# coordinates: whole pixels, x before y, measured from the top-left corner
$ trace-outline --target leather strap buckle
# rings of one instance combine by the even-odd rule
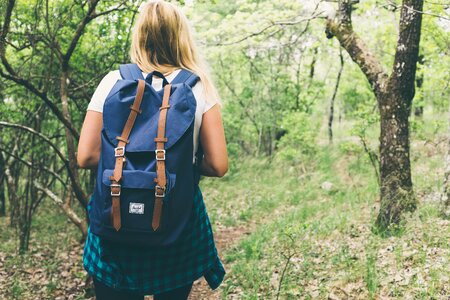
[[[123,157],[125,153],[125,147],[123,146],[119,147],[114,148],[114,153],[115,157]]]
[[[164,187],[162,187],[158,185],[156,185],[155,188],[155,197],[165,197],[165,192],[166,188]],[[158,191],[161,191],[162,193],[163,194],[158,194]]]
[[[162,161],[165,160],[166,156],[165,157],[166,151],[167,150],[161,149],[157,149],[156,148],[155,153],[156,160]],[[159,153],[162,153],[163,156],[161,157],[158,156]]]
[[[121,192],[121,184],[110,184],[111,190],[111,196],[120,196]],[[117,187],[118,189],[118,193],[114,193],[113,191],[113,187],[114,188]]]

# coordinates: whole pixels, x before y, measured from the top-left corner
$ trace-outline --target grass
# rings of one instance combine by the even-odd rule
[[[281,284],[280,299],[377,299],[382,298],[447,299],[450,295],[450,287],[448,274],[450,253],[450,237],[449,222],[440,217],[438,203],[428,199],[440,192],[443,173],[443,156],[446,150],[444,142],[436,146],[432,141],[416,140],[412,142],[413,164],[413,176],[420,205],[416,212],[406,216],[405,222],[393,236],[383,237],[372,228],[377,214],[378,188],[374,174],[365,154],[355,145],[350,147],[339,144],[324,148],[308,162],[310,168],[304,175],[297,168],[259,160],[249,160],[225,182],[205,181],[205,197],[210,200],[216,224],[237,226],[241,223],[256,224],[253,233],[225,251],[223,256],[228,267],[228,275],[221,292],[224,298],[261,299],[273,299],[277,297],[277,288]],[[286,263],[287,253],[295,253],[281,282],[280,275]],[[276,184],[276,191],[267,189],[266,182],[271,178]],[[332,189],[324,189],[321,184],[327,181],[332,183]],[[246,218],[234,218],[235,210],[245,214]],[[235,190],[246,196],[242,198],[232,196]],[[292,239],[286,239],[286,231],[291,232]],[[441,140],[437,136],[433,130],[433,139]],[[248,199],[248,191],[252,192],[253,197]],[[424,132],[431,131],[425,127]]]
[[[376,214],[377,185],[364,159],[347,161],[350,158],[327,152],[322,155],[336,155],[335,159],[318,160],[337,165],[348,165],[344,175],[341,168],[322,166],[322,171],[297,184],[298,193],[294,192],[278,194],[276,205],[269,211],[261,209],[254,213],[253,222],[257,224],[255,232],[224,253],[229,273],[223,289],[223,298],[229,298],[236,294],[245,299],[275,299],[282,269],[285,264],[287,253],[296,252],[281,284],[281,298],[325,299],[331,295],[356,299],[376,299],[380,297],[424,297],[434,299],[446,299],[449,292],[447,277],[450,233],[442,231],[441,225],[448,229],[449,223],[439,218],[439,211],[434,203],[421,203],[417,212],[409,217],[403,229],[395,236],[384,238],[373,233],[371,229]],[[322,190],[319,184],[327,179],[333,183],[333,190]],[[240,181],[235,183],[252,189],[253,179],[245,182]],[[427,249],[438,249],[439,255],[432,255]],[[271,176],[278,177],[277,169],[272,169]],[[290,232],[292,239],[286,239],[286,232]],[[246,203],[238,203],[242,208],[246,209]],[[419,278],[426,278],[427,286]],[[438,268],[432,267],[442,260]]]

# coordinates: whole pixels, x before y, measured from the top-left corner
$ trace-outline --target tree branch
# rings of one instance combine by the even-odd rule
[[[428,11],[428,12],[422,10],[418,10],[411,7],[408,7],[408,8],[421,14],[426,15],[440,19],[448,21],[450,21],[450,19],[449,17],[433,13]],[[379,7],[390,8],[394,10],[395,10],[399,8],[399,4],[398,6],[394,1],[388,1],[388,3],[382,5]],[[436,5],[440,5],[437,3],[432,3],[428,2],[428,3]],[[442,5],[446,5],[444,4],[439,4]]]
[[[71,208],[68,204],[52,192],[52,191],[45,187],[40,183],[37,180],[33,180],[35,181],[33,182],[37,189],[41,191],[54,201],[64,212],[71,221],[79,228],[82,233],[84,237],[87,236],[87,227],[85,223]]]
[[[54,171],[44,166],[38,166],[40,167],[35,166],[30,162],[25,160],[17,155],[13,153],[8,151],[4,148],[0,147],[0,152],[3,152],[7,155],[14,158],[27,166],[31,168],[38,168],[43,170],[57,178],[64,186],[65,182],[61,176]]]
[[[72,39],[70,44],[66,52],[63,56],[63,69],[67,67],[70,59],[85,28],[89,22],[98,17],[112,13],[112,12],[125,10],[128,7],[123,7],[128,1],[124,1],[115,7],[111,9],[98,13],[94,12],[100,0],[93,0],[89,2],[88,10],[86,14],[79,24]]]
[[[18,76],[9,64],[5,56],[2,55],[1,58],[2,62],[6,69],[9,74],[5,73],[0,67],[0,76],[4,78],[14,82],[24,87],[44,101],[44,102],[61,122],[69,129],[76,139],[79,139],[79,134],[71,122],[70,122],[64,117],[62,113],[54,103],[48,98],[47,94],[43,92],[38,89],[29,81],[25,79]]]
[[[20,124],[16,124],[2,121],[0,121],[0,126],[19,129],[22,130],[26,131],[33,134],[37,136],[47,143],[50,147],[54,149],[55,153],[59,156],[64,163],[67,163],[67,160],[63,154],[59,151],[59,147],[58,147],[47,137],[46,136],[30,127],[25,126]]]
[[[87,197],[83,191],[78,181],[77,182],[77,177],[71,170],[69,161],[65,157],[59,150],[59,148],[47,137],[41,133],[29,127],[23,125],[10,123],[2,121],[0,121],[0,125],[5,127],[14,128],[26,131],[39,137],[49,145],[63,162],[67,170],[76,196],[80,203],[85,207],[87,206]]]
[[[113,12],[122,11],[127,9],[128,8],[127,6],[123,7],[128,1],[124,1],[120,3],[120,4],[113,8],[99,13],[93,13],[92,17],[93,19],[101,16],[109,14]]]
[[[272,21],[270,24],[258,31],[250,34],[239,39],[235,41],[229,42],[219,43],[221,42],[211,45],[212,46],[225,46],[237,44],[242,42],[251,38],[262,34],[268,30],[274,27],[279,27],[296,25],[303,22],[308,22],[313,19],[318,18],[319,18],[323,11],[321,12],[316,12],[310,16],[306,18],[301,18],[296,20],[286,21]]]
[[[359,2],[358,0],[339,0],[336,15],[333,19],[328,18],[326,25],[326,30],[327,38],[331,38],[336,37],[341,45],[349,54],[351,58],[361,69],[371,85],[378,100],[383,92],[384,93],[388,76],[379,61],[369,50],[365,43],[353,30],[351,18],[351,12],[353,8],[353,5]]]
[[[87,24],[93,19],[93,15],[95,11],[95,9],[100,0],[93,0],[89,2],[88,10],[86,14],[82,20],[79,24],[66,52],[63,56],[63,69],[66,68],[69,61],[84,30]]]
[[[10,27],[11,17],[13,9],[15,4],[15,0],[9,0],[7,6],[5,14],[1,32],[0,33],[0,56],[3,56],[5,52],[5,45],[6,37],[9,31]]]

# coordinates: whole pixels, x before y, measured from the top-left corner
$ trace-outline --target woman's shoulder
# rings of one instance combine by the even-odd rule
[[[213,99],[209,98],[204,86],[203,82],[199,79],[196,84],[192,87],[192,91],[197,101],[197,105],[199,105],[200,111],[203,113],[207,112],[210,109],[215,105],[219,103],[218,99]]]
[[[103,113],[103,105],[106,98],[116,82],[121,78],[119,70],[114,70],[107,73],[102,79],[98,85],[88,105],[87,110],[91,110]]]
[[[121,79],[121,76],[119,70],[111,70],[113,71],[109,71],[102,79],[97,87],[97,90],[104,90],[102,91],[108,90],[108,92],[109,92],[117,81]]]
[[[105,80],[117,80],[121,79],[120,71],[118,70],[113,70],[109,71],[103,78],[102,81]]]

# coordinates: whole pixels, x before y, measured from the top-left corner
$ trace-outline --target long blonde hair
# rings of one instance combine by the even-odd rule
[[[188,21],[185,15],[178,7],[171,3],[160,0],[151,0],[141,6],[139,14],[133,29],[131,47],[130,52],[131,60],[135,63],[145,72],[149,73],[155,70],[164,73],[170,72],[174,69],[179,68],[187,69],[199,76],[204,88],[204,94],[208,102],[214,100],[220,101],[218,93],[210,77],[207,63],[201,56],[194,41]]]

